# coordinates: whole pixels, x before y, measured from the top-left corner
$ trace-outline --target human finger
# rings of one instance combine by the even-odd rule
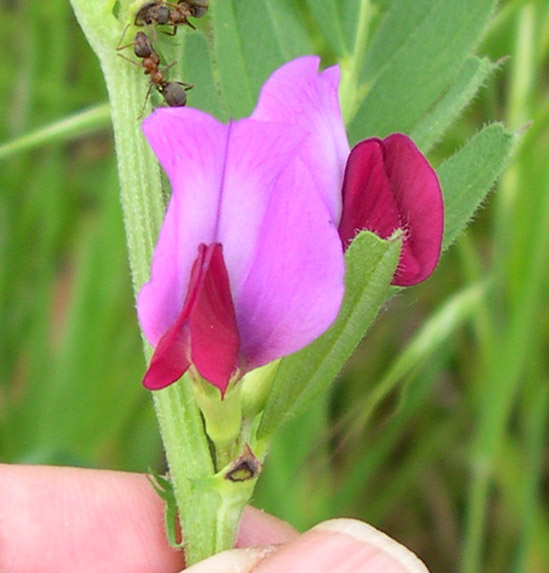
[[[88,571],[175,572],[184,568],[183,554],[169,546],[164,531],[164,505],[144,475],[124,472],[39,466],[6,465],[0,463],[0,569],[14,572],[39,571]],[[288,524],[258,510],[248,507],[243,516],[239,537],[239,546],[286,542],[298,535]]]

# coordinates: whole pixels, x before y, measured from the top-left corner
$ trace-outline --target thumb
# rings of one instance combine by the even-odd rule
[[[315,573],[428,573],[427,568],[412,552],[389,537],[366,523],[352,519],[334,519],[319,524],[295,540],[279,546],[264,546],[226,551],[208,559],[187,569],[185,573],[228,573],[236,570],[242,573],[267,573],[315,571]]]

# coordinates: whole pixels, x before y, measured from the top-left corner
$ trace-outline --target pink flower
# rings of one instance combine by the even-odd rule
[[[441,193],[435,173],[408,137],[399,134],[363,141],[350,152],[337,97],[339,74],[337,66],[318,73],[319,58],[305,57],[290,62],[274,73],[265,85],[253,116],[224,125],[206,114],[190,108],[161,108],[146,119],[142,129],[169,177],[173,191],[154,256],[150,281],[143,286],[138,299],[138,316],[145,335],[156,349],[143,382],[148,389],[160,389],[176,381],[188,368],[225,392],[228,386],[249,371],[306,346],[326,330],[337,316],[343,295],[344,251],[357,232],[365,228],[385,238],[402,228],[405,239],[394,284],[411,285],[429,276],[439,258],[443,221]]]
[[[321,195],[327,192],[320,188],[298,153],[308,136],[303,129],[273,122],[244,119],[224,125],[200,111],[187,108],[161,108],[144,121],[146,136],[171,180],[173,192],[153,259],[151,280],[143,286],[138,299],[138,312],[141,325],[155,352],[143,382],[148,389],[162,388],[177,380],[191,365],[204,378],[225,392],[230,381],[239,379],[246,372],[303,347],[320,335],[336,318],[343,296],[344,263],[341,242]]]
[[[442,194],[436,173],[409,137],[402,134],[392,134],[383,140],[372,138],[360,142],[350,151],[337,101],[339,70],[337,66],[318,73],[319,57],[303,57],[286,64],[272,75],[263,88],[258,105],[252,117],[275,120],[302,127],[310,133],[305,150],[307,163],[317,178],[331,182],[325,199],[346,249],[360,230],[370,230],[386,240],[399,228],[404,232],[404,242],[393,284],[404,286],[414,285],[428,278],[435,268],[440,256],[444,223]]]

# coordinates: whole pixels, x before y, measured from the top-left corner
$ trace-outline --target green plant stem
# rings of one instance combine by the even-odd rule
[[[213,474],[214,470],[206,438],[204,434],[201,415],[194,402],[190,387],[190,380],[186,376],[179,382],[153,394],[155,407],[170,471],[170,476],[180,517],[185,547],[185,555],[187,566],[217,552],[216,538],[218,501],[216,494],[204,488],[198,489],[193,486],[194,482],[205,478]]]
[[[149,277],[149,271],[155,244],[165,211],[158,163],[141,132],[139,120],[149,83],[139,66],[133,66],[119,56],[117,49],[124,26],[113,17],[111,4],[90,0],[72,0],[73,8],[90,44],[99,58],[108,90],[118,163],[121,199],[133,287],[135,296]],[[213,478],[215,470],[201,414],[193,398],[190,380],[185,376],[181,381],[153,394],[155,410],[158,419],[183,533],[186,564],[190,565],[233,545],[240,517],[255,484],[255,479],[243,486],[231,487],[233,481],[220,488]],[[145,353],[147,360],[151,358],[151,349],[145,342]],[[127,2],[120,5],[120,14],[127,14]]]

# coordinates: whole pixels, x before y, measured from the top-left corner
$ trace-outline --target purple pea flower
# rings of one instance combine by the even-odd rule
[[[327,192],[319,188],[299,153],[308,133],[298,127],[267,121],[244,119],[224,125],[202,112],[188,108],[161,108],[145,120],[143,127],[148,140],[170,178],[173,192],[153,259],[151,280],[143,286],[138,299],[139,319],[147,338],[156,350],[143,382],[148,389],[160,389],[175,381],[192,365],[201,376],[225,392],[230,381],[236,380],[248,371],[302,348],[321,334],[335,319],[343,297],[344,259],[338,232],[322,197]]]
[[[345,249],[360,230],[368,230],[387,240],[398,228],[404,232],[404,241],[393,283],[400,286],[410,286],[423,281],[434,271],[440,255],[444,222],[442,194],[436,173],[409,137],[400,133],[393,134],[384,139],[371,138],[360,142],[350,150],[341,117],[337,97],[339,82],[339,70],[337,66],[318,72],[319,57],[303,57],[286,64],[272,75],[263,88],[258,105],[251,117],[276,120],[303,127],[310,132],[305,151],[310,168],[317,178],[331,182],[325,201],[331,212]]]
[[[161,108],[145,120],[143,130],[171,181],[173,191],[154,256],[150,281],[143,286],[138,299],[138,317],[147,338],[156,349],[143,382],[148,389],[160,389],[176,381],[190,367],[224,394],[229,384],[249,371],[306,346],[326,330],[337,316],[343,294],[343,252],[357,232],[366,228],[387,239],[398,227],[405,231],[405,239],[394,284],[411,285],[429,276],[438,260],[442,233],[442,201],[436,174],[408,137],[396,134],[382,141],[373,139],[360,142],[350,153],[337,97],[339,74],[337,66],[318,73],[319,58],[305,57],[290,62],[273,74],[264,87],[252,118],[222,124],[202,112],[188,108]]]

